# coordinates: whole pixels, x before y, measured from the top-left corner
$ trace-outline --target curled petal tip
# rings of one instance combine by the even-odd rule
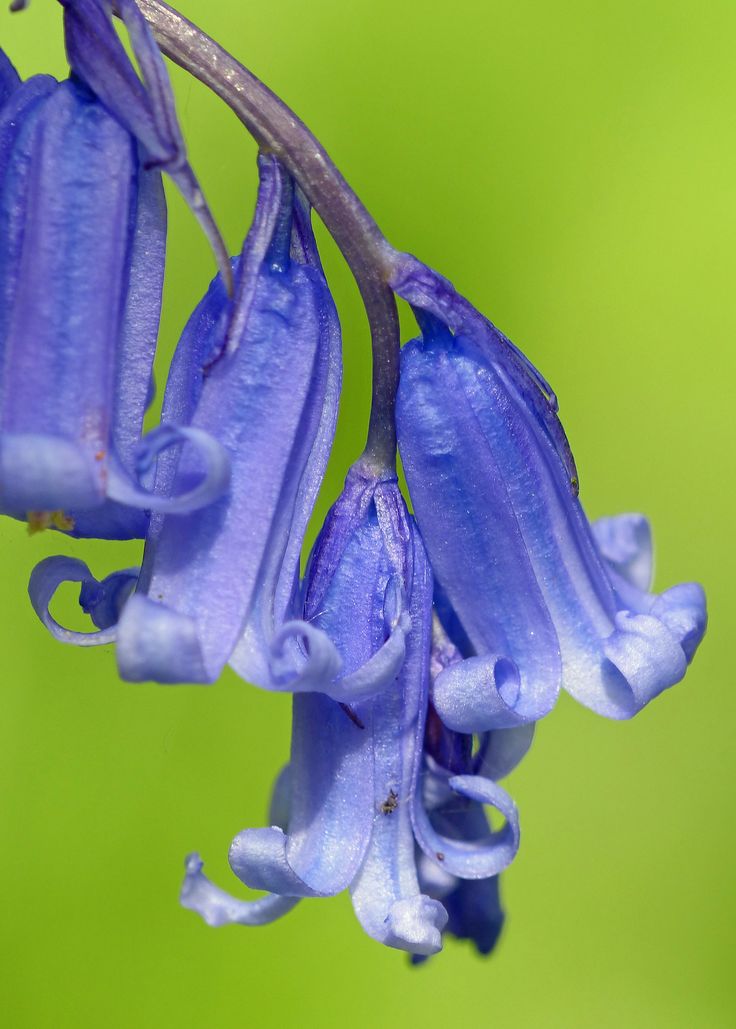
[[[95,580],[86,564],[76,559],[61,556],[46,558],[35,567],[29,580],[28,591],[33,608],[39,618],[53,636],[61,642],[85,646],[91,646],[109,643],[116,639],[117,629],[110,613],[127,594],[134,573],[123,573],[111,576],[99,583]],[[49,606],[58,587],[66,582],[79,583],[81,587],[80,602],[84,600],[86,608],[100,627],[95,632],[80,632],[67,630],[56,621],[50,613]],[[91,591],[95,593],[94,600],[91,599]]]
[[[536,721],[548,713],[557,695],[539,697],[522,691],[518,666],[508,658],[485,655],[452,663],[438,674],[434,681],[432,692],[435,709],[446,726],[457,732],[469,734],[522,725]]]
[[[391,907],[387,921],[386,945],[407,951],[416,955],[429,956],[442,951],[442,932],[447,925],[448,913],[440,902],[424,895],[419,895],[414,897],[397,900]]]
[[[201,475],[192,477],[195,481],[173,496],[163,495],[155,489],[150,492],[138,486],[120,469],[111,466],[107,495],[121,503],[163,513],[186,514],[210,505],[223,496],[229,488],[231,473],[231,464],[229,454],[222,444],[210,433],[191,427],[180,427],[173,424],[165,424],[151,431],[139,443],[134,455],[135,467],[139,478],[143,479],[152,469],[158,456],[165,450],[176,445],[188,444],[197,455],[203,468]]]
[[[270,894],[252,901],[244,901],[233,897],[210,882],[202,871],[203,863],[198,853],[192,853],[185,860],[185,875],[180,894],[180,902],[182,906],[199,914],[208,925],[215,927],[229,924],[252,925],[263,925],[272,922],[293,908],[299,898],[283,897]]]
[[[492,781],[476,775],[458,775],[450,778],[448,785],[458,796],[474,802],[492,806],[505,817],[506,823],[500,830],[486,833],[485,838],[469,841],[448,837],[434,827],[420,797],[416,798],[412,813],[415,834],[418,842],[425,854],[445,871],[459,879],[478,880],[497,875],[509,865],[518,851],[520,836],[518,812],[515,804],[506,791]]]

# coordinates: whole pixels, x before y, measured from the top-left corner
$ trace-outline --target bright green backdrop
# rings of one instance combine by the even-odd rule
[[[605,723],[564,697],[509,786],[521,808],[524,843],[503,884],[509,921],[497,953],[487,962],[456,943],[420,971],[362,935],[346,898],[306,902],[281,922],[265,929],[211,929],[176,904],[183,856],[197,847],[219,883],[238,889],[225,864],[228,842],[241,827],[263,824],[270,780],[288,754],[289,702],[241,684],[229,671],[212,689],[122,685],[110,650],[78,651],[52,643],[31,612],[24,591],[32,564],[57,549],[85,557],[100,574],[135,560],[138,548],[69,542],[51,534],[28,538],[22,525],[0,523],[4,573],[0,618],[4,664],[0,697],[0,1020],[12,1028],[116,1027],[441,1027],[471,1023],[508,1027],[724,1027],[736,1024],[734,843],[733,536],[734,138],[736,8],[731,0],[505,2],[401,0],[283,0],[278,4],[182,0],[181,9],[220,39],[291,103],[322,139],[394,244],[414,251],[446,273],[538,363],[558,391],[590,515],[643,509],[656,526],[658,586],[698,577],[708,587],[712,627],[687,679],[629,724]],[[231,114],[178,72],[174,79],[193,160],[232,248],[239,246],[252,210],[255,148]],[[366,419],[367,333],[355,289],[332,248],[324,248],[343,322],[347,370],[339,440],[320,511],[336,496],[347,462],[360,451]],[[210,254],[190,217],[174,197],[163,343],[167,353],[213,271]],[[23,72],[64,71],[57,4],[36,0],[25,15],[0,14],[0,39]]]

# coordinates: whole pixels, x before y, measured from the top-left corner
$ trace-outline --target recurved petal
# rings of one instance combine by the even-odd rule
[[[432,691],[432,701],[441,719],[448,728],[461,733],[477,733],[524,724],[527,719],[517,713],[516,706],[519,700],[521,683],[518,667],[509,658],[486,654],[480,657],[472,657],[450,665],[434,679]]]
[[[130,588],[130,578],[134,578],[135,572],[118,573],[100,582],[94,578],[86,564],[76,559],[58,556],[46,558],[35,567],[30,577],[28,589],[32,605],[39,618],[53,636],[61,642],[85,646],[105,644],[115,640],[116,630],[114,622],[110,622],[108,615],[124,596],[124,591]],[[54,619],[49,610],[50,603],[59,586],[66,582],[81,583],[80,603],[99,627],[96,632],[80,632],[67,630]]]
[[[153,430],[139,441],[134,456],[137,479],[144,480],[151,472],[158,455],[168,448],[188,444],[197,456],[194,460],[201,464],[202,472],[192,474],[193,483],[179,481],[180,491],[171,496],[162,495],[155,490],[147,490],[136,484],[118,464],[111,464],[107,494],[114,500],[124,504],[137,506],[161,513],[187,514],[209,505],[226,493],[230,484],[231,464],[229,453],[219,441],[207,431],[190,427],[181,427],[168,423]]]
[[[605,640],[604,651],[606,657],[620,677],[620,682],[604,667],[604,675],[610,684],[611,692],[623,696],[629,690],[634,710],[638,710],[669,686],[677,682],[684,676],[687,664],[684,652],[675,637],[659,619],[651,616],[619,612],[615,618],[615,631]],[[577,685],[579,699],[584,699],[586,688],[584,682]],[[597,702],[597,697],[591,696],[591,706]]]
[[[489,954],[495,946],[503,926],[504,915],[499,896],[499,875],[481,879],[465,880],[450,876],[422,853],[422,859],[419,863],[421,885],[433,896],[440,896],[449,915],[445,933],[461,939],[470,939],[481,954]],[[441,817],[443,832],[454,839],[467,840],[478,839],[488,832],[487,820],[481,804],[471,803],[458,810],[457,802],[450,801],[447,808]]]
[[[179,611],[139,591],[132,595],[123,609],[117,627],[116,657],[121,677],[129,681],[144,681],[151,680],[165,684],[210,682],[212,674],[208,668],[195,621]]]
[[[351,673],[341,675],[342,661],[329,635],[308,622],[302,621],[285,623],[273,641],[269,688],[294,692],[318,691],[340,702],[349,704],[372,697],[392,684],[404,664],[406,649],[406,638],[413,622],[407,612],[402,611],[391,628],[388,638],[364,663]]]
[[[292,909],[298,902],[298,898],[270,895],[251,901],[239,900],[210,882],[202,871],[203,864],[198,854],[192,854],[187,857],[185,865],[186,872],[180,895],[180,901],[182,906],[198,913],[208,925],[215,927],[230,924],[237,924],[249,926],[260,926],[274,921]]]
[[[279,895],[299,897],[328,896],[340,891],[342,886],[316,890],[307,885],[292,869],[287,859],[287,834],[278,827],[243,830],[232,842],[229,853],[229,862],[234,873],[247,885],[255,889],[267,890]]]
[[[369,844],[375,812],[373,797],[373,763],[371,729],[367,708],[371,702],[365,701],[348,714],[336,701],[317,693],[303,693],[294,695],[291,760],[292,776],[292,806],[285,856],[293,872],[314,891],[323,894],[334,894],[348,887],[357,873]]]
[[[534,737],[535,727],[533,723],[513,728],[496,730],[489,733],[482,743],[477,760],[477,774],[496,783],[507,776],[522,760],[530,748]]]
[[[707,617],[706,598],[703,588],[697,583],[684,583],[672,587],[653,599],[651,614],[662,621],[678,641],[684,652],[687,662],[691,661],[707,627]]]
[[[417,794],[413,807],[413,820],[415,836],[424,853],[448,873],[462,879],[482,879],[499,874],[511,863],[518,849],[520,838],[518,816],[516,806],[505,790],[490,780],[477,776],[453,776],[449,781],[450,788],[460,797],[496,808],[507,819],[502,829],[486,833],[485,837],[471,840],[457,839],[444,835],[434,827],[426,811],[421,797]]]
[[[653,576],[653,549],[651,528],[647,518],[640,514],[624,514],[618,516],[599,518],[591,524],[593,535],[602,557],[615,571],[634,587],[643,592],[648,592],[651,588]]]
[[[80,591],[79,604],[83,611],[90,616],[95,625],[100,629],[107,629],[115,627],[119,619],[120,613],[136,585],[139,571],[136,567],[113,573],[100,582],[93,579],[84,580]]]

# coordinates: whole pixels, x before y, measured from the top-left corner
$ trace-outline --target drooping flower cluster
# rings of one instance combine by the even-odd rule
[[[83,562],[66,557],[47,558],[34,569],[29,588],[32,604],[47,628],[64,643],[115,645],[120,676],[129,681],[213,684],[227,663],[248,683],[293,695],[292,758],[275,783],[269,827],[244,829],[230,845],[230,868],[245,885],[267,892],[258,900],[238,900],[207,880],[198,855],[188,857],[181,901],[211,924],[271,922],[306,897],[327,897],[349,888],[357,917],[370,937],[422,959],[441,950],[443,933],[472,940],[482,954],[492,951],[503,922],[498,883],[520,845],[517,809],[500,783],[531,746],[535,722],[552,711],[561,687],[605,717],[629,718],[684,674],[705,629],[705,597],[694,583],[651,594],[652,554],[648,522],[635,514],[588,523],[578,499],[577,475],[550,386],[515,347],[440,276],[410,256],[392,253],[388,284],[416,313],[421,335],[403,348],[396,411],[398,441],[414,513],[410,514],[392,466],[368,452],[351,468],[300,577],[303,542],[331,449],[340,391],[341,349],[337,316],[319,259],[303,184],[272,153],[260,156],[256,213],[239,256],[229,262],[186,157],[161,56],[134,0],[118,2],[143,78],[138,76],[114,30],[107,0],[64,0],[66,37],[72,76],[64,83],[39,75],[22,83],[4,55],[0,64],[0,423],[0,511],[39,527],[81,537],[145,539],[142,565],[97,581]],[[161,172],[175,180],[212,241],[221,269],[184,330],[170,366],[159,427],[143,437],[160,311],[166,231]],[[85,634],[56,623],[48,607],[60,582],[80,582],[80,604],[97,628]],[[504,819],[492,830],[486,806]]]

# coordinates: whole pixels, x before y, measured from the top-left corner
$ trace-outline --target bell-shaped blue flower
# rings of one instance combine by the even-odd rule
[[[428,699],[431,627],[432,579],[424,548],[393,476],[378,475],[360,463],[350,471],[344,490],[327,519],[311,557],[305,579],[303,623],[294,623],[273,648],[274,677],[280,672],[295,691],[287,811],[279,827],[243,831],[230,848],[230,865],[243,883],[281,897],[325,897],[349,888],[356,913],[367,934],[387,945],[425,956],[439,950],[447,913],[440,903],[422,892],[418,878],[415,839],[437,859],[437,832],[429,823],[420,786],[425,721]],[[504,792],[480,776],[466,775],[450,781],[456,795],[495,805],[506,815],[509,824],[496,834],[447,851],[447,864],[453,875],[495,875],[511,861],[519,841],[515,808]],[[210,921],[227,921],[222,892],[213,886],[211,896],[197,860],[191,860],[183,900]],[[295,648],[289,655],[280,650],[284,641]],[[337,656],[334,662],[325,659],[332,649]]]
[[[403,349],[397,416],[399,445],[416,516],[440,587],[468,642],[467,660],[446,670],[435,685],[435,704],[445,724],[463,733],[536,721],[552,709],[561,686],[591,709],[613,718],[629,718],[663,690],[681,679],[706,626],[703,590],[695,584],[675,587],[656,597],[647,592],[637,559],[621,557],[622,549],[633,547],[630,520],[609,523],[602,550],[577,500],[577,477],[550,387],[503,335],[484,319],[437,274],[408,256],[392,285],[417,311],[423,335]]]
[[[150,398],[152,366],[158,330],[165,258],[166,212],[159,166],[171,170],[208,226],[212,222],[189,168],[168,89],[162,58],[134,3],[129,14],[136,55],[147,76],[149,89],[140,81],[112,25],[109,5],[95,0],[69,0],[65,14],[72,78],[60,84],[47,76],[36,76],[21,85],[6,68],[3,78],[6,101],[0,109],[0,273],[2,296],[0,319],[0,510],[40,526],[51,524],[77,535],[121,538],[145,536],[149,509],[171,509],[173,499],[149,492],[151,453],[171,444],[171,437],[155,433],[141,445],[143,418]],[[222,489],[224,477],[209,475],[210,495]],[[190,496],[179,506],[191,508]]]
[[[163,405],[161,434],[171,431],[173,441],[192,440],[197,446],[160,455],[153,491],[163,497],[196,496],[201,450],[214,445],[208,461],[213,466],[220,450],[230,479],[226,494],[197,512],[152,516],[138,587],[124,606],[116,630],[118,666],[123,679],[210,683],[218,677],[249,624],[257,641],[263,620],[289,608],[298,583],[299,556],[306,527],[329,454],[336,418],[341,368],[339,324],[314,245],[308,209],[274,157],[260,159],[261,180],[255,218],[236,268],[237,295],[230,301],[219,275],[186,327],[171,365]],[[68,569],[60,562],[40,565],[31,584],[32,600],[47,625],[47,602]],[[89,584],[88,571],[79,567],[76,574]],[[109,640],[110,632],[91,639]]]

